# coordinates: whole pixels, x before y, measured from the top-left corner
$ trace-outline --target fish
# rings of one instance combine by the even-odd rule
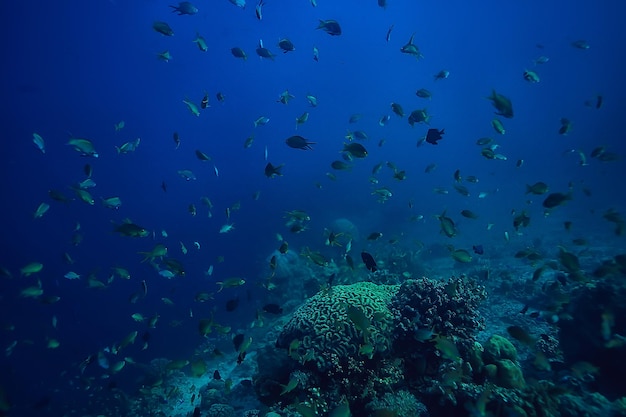
[[[333,20],[321,20],[320,18],[318,25],[316,29],[321,29],[325,31],[327,33],[332,36],[338,36],[342,34],[342,30],[339,23],[337,21]]]
[[[33,216],[35,218],[40,218],[49,210],[50,206],[50,205],[44,202],[42,202],[37,208],[34,213]]]
[[[473,245],[472,250],[473,248],[474,253],[480,255],[484,254],[484,250],[482,245]]]
[[[366,157],[368,153],[366,149],[363,145],[353,142],[351,142],[347,144],[344,143],[344,147],[342,151],[342,152],[346,152],[350,154],[352,156],[358,158],[364,158]]]
[[[566,118],[561,118],[560,120],[561,126],[559,129],[558,133],[562,135],[566,135],[570,132],[572,128],[572,124],[570,120]]]
[[[492,90],[492,95],[486,98],[491,100],[493,105],[496,109],[496,114],[506,118],[512,118],[514,114],[511,100],[505,96],[498,93],[494,90]]]
[[[133,141],[127,142],[123,144],[119,147],[115,146],[118,155],[121,154],[127,154],[136,150],[139,145],[141,140],[140,138],[137,138]]]
[[[212,158],[200,150],[196,149],[198,150],[195,150],[195,154],[198,159],[202,161],[210,161],[211,159]]]
[[[310,150],[314,149],[310,146],[315,144],[317,142],[309,142],[309,140],[302,137],[303,136],[295,135],[287,138],[285,142],[289,147],[295,149]]]
[[[193,172],[189,170],[180,170],[176,172],[178,173],[178,174],[187,181],[194,180],[198,179],[197,178]]]
[[[530,347],[534,346],[536,339],[529,335],[528,331],[519,326],[516,325],[507,327],[507,331],[511,337]]]
[[[275,58],[275,56],[269,49],[264,47],[262,39],[259,40],[259,45],[256,49],[256,52],[259,57],[269,59],[273,61]]]
[[[441,129],[441,130],[430,128],[432,129],[428,129],[425,141],[431,144],[436,145],[437,145],[439,140],[442,140],[445,133],[445,129]]]
[[[247,55],[245,51],[241,48],[237,47],[233,47],[232,49],[231,47],[231,53],[234,57],[239,58],[245,60],[243,61],[247,60]]]
[[[585,40],[581,39],[573,42],[571,44],[574,48],[579,49],[586,50],[590,49],[590,44]]]
[[[172,59],[172,56],[168,49],[163,51],[157,54],[157,58],[161,60],[161,61],[168,62]]]
[[[412,34],[409,40],[405,45],[400,48],[400,52],[406,54],[413,56],[418,60],[422,58],[423,58],[423,56],[420,51],[418,47],[418,46],[413,43],[415,34]]]
[[[42,153],[45,154],[45,143],[43,137],[36,133],[33,133],[33,142]]]
[[[281,171],[281,170],[284,165],[284,164],[279,165],[275,166],[269,162],[268,162],[265,167],[264,172],[265,176],[269,178],[273,178],[277,176],[281,176],[283,175]]]
[[[266,4],[262,1],[264,0],[259,0],[258,4],[256,5],[255,12],[256,16],[258,20],[262,20],[263,16],[262,11],[262,7]]]
[[[226,302],[225,307],[226,311],[231,312],[237,309],[237,308],[239,304],[239,298],[237,297],[238,298],[231,299]]]
[[[173,9],[172,11],[173,13],[177,13],[179,16],[184,15],[193,15],[197,13],[198,13],[198,9],[191,2],[187,1],[182,1],[184,2],[179,2],[178,6],[169,5]]]
[[[435,81],[440,80],[446,79],[449,77],[450,73],[448,70],[442,70],[433,76]]]
[[[278,44],[279,48],[283,51],[283,53],[291,52],[295,50],[295,46],[294,45],[290,40],[286,38],[283,38],[279,40]]]
[[[263,306],[262,309],[264,312],[277,315],[283,313],[283,308],[279,306],[280,305],[274,303],[270,303]]]
[[[208,46],[205,39],[198,33],[196,31],[196,36],[194,40],[192,42],[196,43],[197,46],[200,51],[204,52],[208,51]],[[203,109],[207,107],[202,107]],[[207,99],[207,103],[208,105],[208,101]]]
[[[361,256],[362,260],[366,267],[370,272],[375,272],[378,270],[377,265],[372,255],[368,253],[363,251],[362,253],[361,251]]]
[[[97,158],[99,155],[95,148],[93,144],[90,140],[81,138],[72,138],[67,142],[67,145],[71,146],[82,156]]]
[[[210,107],[209,100],[209,96],[207,92],[205,92],[205,94],[203,97],[201,101],[201,109],[205,109],[209,107]]]
[[[197,105],[187,98],[186,98],[182,100],[183,102],[187,107],[190,113],[198,117],[200,114],[199,110],[197,106]]]
[[[548,185],[542,182],[537,182],[532,185],[526,185],[526,194],[533,193],[531,194],[540,195],[545,194],[549,189]]]
[[[264,116],[260,116],[254,122],[253,121],[255,129],[258,126],[263,126],[267,124],[270,120],[268,117]]]
[[[566,194],[558,192],[556,193],[549,194],[546,198],[542,203],[543,207],[550,209],[564,204],[566,202],[572,199],[571,195],[572,193],[570,192]]]
[[[426,108],[422,109],[418,109],[411,112],[408,118],[408,122],[412,127],[416,123],[423,123],[428,125],[429,124],[430,116],[428,113]]]
[[[523,74],[523,79],[531,83],[537,83],[541,80],[540,79],[536,72],[535,72],[531,70],[525,70]]]
[[[174,31],[173,30],[166,22],[160,21],[155,21],[152,26],[155,31],[165,36],[169,37],[174,35]]]
[[[386,42],[389,42],[391,38],[391,34],[393,30],[394,26],[394,24],[391,24],[386,33],[385,40],[386,38]]]
[[[432,99],[432,93],[428,90],[424,88],[420,88],[422,89],[418,89],[415,94],[419,97],[421,98],[428,99]]]

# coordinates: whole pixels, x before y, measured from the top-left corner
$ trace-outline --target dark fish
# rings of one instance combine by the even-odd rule
[[[335,272],[328,277],[327,283],[329,287],[332,287],[334,280],[336,276]]]
[[[213,378],[216,380],[221,380],[221,376],[219,370],[215,370],[213,374]]]
[[[349,143],[344,145],[342,152],[346,152],[350,154],[352,156],[358,158],[364,158],[366,157],[368,153],[365,147],[358,143],[352,142]]]
[[[283,51],[283,53],[291,52],[295,50],[295,46],[293,44],[289,39],[285,38],[281,39],[280,39],[278,44],[279,48]]]
[[[159,33],[165,36],[173,36],[174,34],[173,30],[172,29],[166,22],[159,21],[155,21],[153,24],[153,29]]]
[[[602,107],[603,101],[603,97],[602,95],[598,95],[596,98],[596,102],[595,107],[596,109],[600,109]]]
[[[166,181],[162,181],[161,187],[164,192],[167,192],[167,186],[165,182]]]
[[[93,171],[92,167],[90,164],[86,164],[84,167],[84,171],[85,175],[89,178],[91,178]]]
[[[268,162],[264,170],[264,172],[265,176],[269,178],[273,178],[277,176],[281,176],[283,175],[281,171],[281,170],[284,165],[285,164],[277,165],[279,166],[274,166],[270,163]]]
[[[426,137],[426,142],[430,143],[434,145],[437,145],[437,141],[438,141],[444,138],[441,136],[445,133],[443,128],[440,130],[432,128],[428,130]]]
[[[201,108],[203,109],[207,109],[205,108],[210,107],[209,104],[209,98],[208,93],[205,93],[205,94],[201,101]]]
[[[238,333],[240,334],[235,335],[233,339],[233,343],[235,348],[235,351],[239,351],[240,348],[244,340],[244,334]]]
[[[553,193],[547,196],[543,203],[543,207],[548,208],[553,208],[563,204],[567,201],[571,199],[571,193],[565,194],[557,192],[558,193]]]
[[[281,254],[284,254],[288,252],[288,242],[284,241],[283,241],[278,249]]]
[[[528,312],[529,306],[527,303],[525,306],[524,304],[524,306],[520,312],[521,315],[526,314],[527,310]]]
[[[348,254],[346,254],[345,259],[349,267],[353,270],[354,268],[354,263],[352,257]]]
[[[332,36],[338,36],[342,34],[342,31],[340,26],[338,22],[334,20],[320,20],[319,23],[318,27],[315,29],[322,29],[327,33]]]
[[[366,267],[369,271],[374,272],[378,270],[377,265],[372,255],[366,252],[361,252],[361,257]]]
[[[195,407],[193,413],[192,417],[200,417],[201,415],[201,411],[200,407]]]
[[[226,302],[225,306],[227,311],[230,312],[231,312],[237,309],[239,302],[239,298],[237,297],[238,298],[231,299]]]
[[[314,142],[310,142],[306,139],[303,137],[298,135],[294,135],[286,139],[285,143],[290,147],[296,149],[306,150],[310,150],[314,149],[309,145],[312,145],[316,143]]]
[[[528,346],[533,346],[536,341],[532,336],[530,336],[526,330],[518,326],[510,326],[506,329],[510,336],[514,338],[520,342]]]
[[[279,305],[274,303],[270,303],[262,307],[262,310],[267,313],[274,314],[281,314],[283,313],[283,309]]]
[[[221,92],[217,92],[216,95],[216,99],[221,103],[225,101],[225,95]]]
[[[389,42],[390,40],[391,33],[394,27],[394,24],[392,24],[389,28],[386,34],[386,41]]]
[[[245,351],[238,353],[237,361],[236,361],[238,365],[242,363],[244,361],[246,354],[246,352]]]
[[[492,101],[493,106],[498,110],[495,113],[506,118],[512,118],[514,114],[511,101],[510,99],[498,93],[494,90],[492,90],[492,94],[488,99]]]
[[[177,150],[180,145],[180,138],[178,133],[176,132],[174,132],[173,135],[173,139],[176,145],[176,148]]]
[[[178,14],[179,16],[184,15],[192,15],[197,14],[198,10],[192,3],[187,1],[182,1],[184,2],[180,2],[178,6],[169,5],[172,9],[173,14],[174,12]]]
[[[202,161],[209,161],[212,159],[209,156],[200,150],[196,150],[195,153],[197,158]]]
[[[529,317],[534,318],[539,318],[541,314],[540,312],[536,311],[531,313],[530,312]]]
[[[482,245],[475,245],[472,247],[474,252],[475,253],[479,255],[485,254],[484,253],[484,249]]]

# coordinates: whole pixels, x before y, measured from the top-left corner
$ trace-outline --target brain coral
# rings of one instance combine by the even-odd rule
[[[385,352],[390,350],[393,318],[388,306],[392,298],[398,289],[398,285],[378,285],[368,282],[361,282],[350,285],[338,285],[327,291],[322,291],[309,299],[296,311],[279,336],[277,342],[277,347],[297,349],[292,342],[299,341],[298,349],[291,355],[313,361],[321,372],[332,366],[334,361],[358,355],[362,346],[366,344],[364,334],[359,325],[355,325],[355,318],[348,315],[350,305],[363,312],[367,326],[368,340],[374,350],[372,354]]]

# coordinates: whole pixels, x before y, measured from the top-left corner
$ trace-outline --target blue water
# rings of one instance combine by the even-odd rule
[[[385,10],[372,1],[320,1],[316,8],[307,1],[267,1],[261,22],[255,18],[253,2],[242,10],[225,0],[197,1],[198,15],[173,15],[167,1],[68,1],[62,2],[10,2],[3,6],[1,31],[3,57],[2,100],[0,264],[14,276],[0,279],[0,347],[18,341],[11,355],[1,355],[0,383],[20,416],[47,402],[85,402],[89,391],[68,387],[67,380],[77,380],[79,362],[139,328],[140,337],[147,327],[130,319],[131,313],[160,314],[158,326],[150,331],[149,350],[131,352],[136,361],[189,357],[203,340],[197,333],[197,319],[213,313],[219,323],[245,329],[264,302],[290,297],[269,295],[259,285],[268,275],[268,258],[279,245],[275,234],[280,233],[297,253],[306,246],[340,262],[340,253],[324,245],[324,231],[338,218],[349,218],[364,235],[379,230],[386,239],[375,244],[360,241],[355,249],[383,254],[389,237],[406,247],[452,244],[460,248],[483,243],[486,257],[512,253],[538,236],[557,243],[584,236],[611,256],[623,250],[624,241],[601,215],[610,208],[625,212],[623,106],[626,97],[625,64],[619,52],[626,41],[622,18],[626,11],[620,2],[574,4],[570,2],[424,2],[390,0]],[[161,242],[168,246],[169,255],[184,262],[186,275],[166,281],[137,254]],[[340,158],[347,129],[367,131],[367,158],[354,160],[350,171],[333,171],[329,163]],[[572,192],[572,200],[544,217],[543,196],[525,195],[526,184],[545,181],[553,192]],[[490,125],[495,110],[487,98],[493,89],[511,99],[516,115],[503,121],[507,132],[500,137]],[[70,186],[85,179],[83,166],[92,164],[94,207],[76,199]],[[216,292],[215,281],[245,276],[246,285],[222,292],[206,304],[192,301],[197,291]],[[292,235],[285,225],[284,212],[303,209],[312,217],[306,232]],[[91,273],[105,283],[114,265],[129,269],[131,280],[116,279],[104,289],[88,289],[85,278]],[[19,295],[24,288],[34,285],[40,278],[45,295],[60,295],[60,302],[48,305]],[[475,140],[487,136],[495,138],[506,161],[484,159]],[[126,218],[150,230],[150,237],[133,239],[112,232]],[[71,135],[92,140],[100,157],[84,158],[66,144]],[[454,170],[480,178],[477,184],[465,183],[471,194],[465,198],[452,188]],[[398,182],[384,166],[374,186],[369,180],[373,166],[389,160],[408,175]],[[460,234],[452,239],[445,237],[435,216],[445,211],[457,221]],[[532,224],[520,235],[514,234],[511,212],[529,212]],[[343,35],[333,37],[316,28],[320,19],[335,19],[341,24]],[[286,147],[284,139],[298,133],[316,144],[306,151]],[[430,126],[406,123],[409,112],[426,107],[431,115]],[[415,145],[430,127],[446,130],[438,145]],[[196,118],[182,102],[187,97],[198,105],[208,91],[211,105]],[[273,165],[285,164],[282,178],[265,178],[265,148]],[[598,145],[620,156],[616,162],[602,162],[589,156]],[[399,52],[413,34],[424,58],[420,60]],[[154,21],[168,21],[176,35],[167,38],[151,29]],[[20,268],[37,260],[45,268],[32,277],[20,277]],[[259,58],[254,52],[260,38],[276,56],[274,61]],[[140,137],[137,151],[119,156],[114,147]],[[124,203],[118,211],[102,207],[99,199],[118,195]],[[49,199],[47,192],[53,188],[76,200],[66,205]],[[388,186],[394,194],[385,204],[376,201],[373,189]],[[281,37],[289,37],[297,50],[283,55],[276,44]],[[148,295],[133,305],[127,299],[140,290],[142,279],[148,283]],[[42,218],[33,220],[33,212],[42,201],[52,206]],[[522,77],[525,70],[537,71],[541,82],[532,85]],[[558,133],[561,118],[572,120],[572,130],[565,136]],[[207,41],[208,51],[202,53],[193,41],[197,32]],[[35,131],[45,139],[45,155],[31,141]],[[70,243],[77,222],[84,240],[78,247]],[[391,112],[390,102],[400,103],[407,114],[402,119]],[[176,172],[190,168],[198,180],[185,182]],[[225,300],[240,297],[236,312],[224,311]],[[276,101],[285,89],[296,97],[286,106]],[[246,50],[247,61],[232,57],[230,47]],[[310,119],[295,130],[295,118],[308,110]],[[209,196],[214,206],[211,219],[200,199]],[[464,208],[479,214],[475,222],[457,214]],[[415,90],[429,88],[433,100],[417,98]],[[262,115],[270,118],[268,125],[255,127],[252,122]],[[238,201],[242,206],[227,219],[224,211]],[[213,159],[204,163],[194,156],[197,148]],[[48,337],[60,341],[59,349],[46,349]],[[80,273],[80,282],[62,278],[69,271]],[[169,49],[171,62],[160,61],[156,54]],[[235,223],[232,233],[217,233],[225,223]],[[590,49],[574,48],[571,42],[587,40]],[[320,103],[313,109],[305,95],[314,94]],[[450,77],[435,81],[433,76],[445,68]],[[577,151],[583,151],[589,164],[581,167]],[[377,121],[386,113],[392,117],[384,128]],[[254,144],[244,150],[244,140],[254,133]],[[62,261],[64,251],[76,261],[72,266]],[[356,112],[363,116],[355,125],[347,121]],[[172,137],[176,131],[182,140],[177,150]],[[173,299],[175,306],[164,306],[160,297]],[[505,231],[516,248],[506,249]],[[430,163],[437,163],[434,173],[423,173]],[[561,223],[574,222],[568,236]],[[126,126],[117,133],[113,125],[123,120]],[[313,61],[313,46],[319,48],[319,62]],[[449,194],[433,193],[434,187],[445,187]],[[195,218],[187,210],[191,203],[198,208]],[[217,91],[226,95],[223,104],[215,99]],[[550,57],[545,64],[533,63],[540,56]],[[598,94],[604,99],[600,109],[594,107]],[[171,320],[182,320],[180,328],[167,325]],[[55,330],[50,322],[53,315],[59,319]],[[412,223],[408,218],[419,215],[424,219]],[[190,252],[180,253],[181,240]],[[120,376],[119,385],[133,386]],[[213,264],[213,276],[203,274]],[[384,38],[393,23],[389,42]]]

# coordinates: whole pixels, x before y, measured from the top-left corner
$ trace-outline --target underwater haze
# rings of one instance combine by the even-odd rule
[[[626,145],[623,125],[626,62],[619,52],[626,43],[623,2],[336,0],[199,0],[178,3],[161,0],[66,2],[7,2],[1,18],[3,53],[2,102],[0,257],[0,416],[223,416],[491,416],[626,415],[626,386],[620,376],[626,371]]]

